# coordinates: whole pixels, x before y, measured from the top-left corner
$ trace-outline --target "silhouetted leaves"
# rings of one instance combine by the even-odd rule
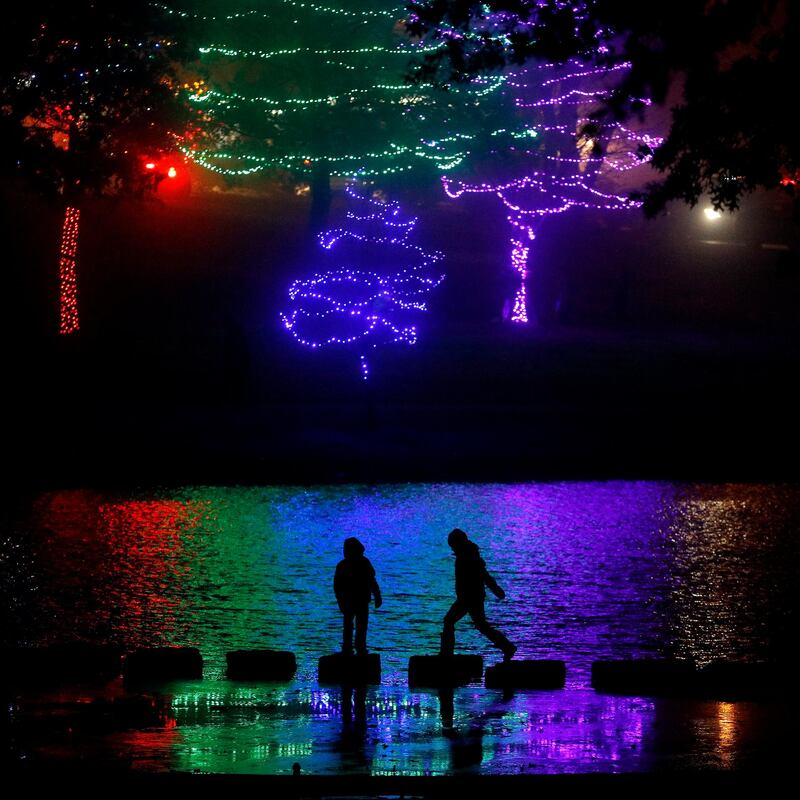
[[[142,193],[153,187],[153,175],[143,169],[144,162],[175,148],[175,137],[183,134],[193,116],[180,101],[176,62],[186,59],[176,22],[147,1],[131,0],[109,4],[78,0],[68,3],[50,2],[18,7],[6,20],[0,84],[0,157],[3,171],[25,177],[45,193],[72,200],[82,194]]]
[[[494,71],[532,59],[554,61],[579,56],[603,63],[630,61],[632,66],[616,92],[607,100],[607,113],[618,119],[643,112],[642,98],[672,106],[672,124],[664,142],[654,153],[653,166],[664,175],[643,194],[646,212],[653,215],[674,199],[694,205],[705,195],[717,209],[734,210],[743,196],[757,188],[783,187],[795,194],[795,181],[800,175],[800,151],[790,118],[798,68],[793,46],[798,39],[798,5],[781,0],[747,0],[709,3],[702,0],[677,5],[610,0],[568,4],[553,0],[538,3],[504,0],[435,0],[411,4],[408,26],[413,34],[428,41],[445,41],[448,45],[425,58],[409,77],[412,81],[462,82],[479,73]],[[608,53],[597,53],[598,35],[610,44]],[[508,34],[502,45],[496,36]]]

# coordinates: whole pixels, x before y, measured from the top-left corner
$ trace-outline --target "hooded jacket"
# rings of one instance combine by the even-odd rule
[[[503,593],[486,568],[485,562],[480,555],[480,549],[474,542],[467,540],[458,544],[454,551],[456,555],[455,572],[455,585],[457,598],[463,602],[468,603],[484,600],[486,596],[485,585],[489,588],[495,596],[501,597]]]
[[[334,591],[340,610],[350,609],[368,605],[373,594],[378,598],[380,594],[375,577],[376,573],[370,561],[364,555],[365,547],[356,537],[351,537],[345,540],[343,548],[344,558],[337,565],[334,577]]]

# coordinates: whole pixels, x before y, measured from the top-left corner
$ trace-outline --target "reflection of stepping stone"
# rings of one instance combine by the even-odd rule
[[[435,655],[433,656],[412,656],[409,660],[408,672],[409,676],[409,685],[413,687],[430,687],[434,688],[462,686],[480,680],[483,673],[483,660],[481,656],[467,655],[459,655],[447,656]]]
[[[129,681],[165,681],[179,679],[195,679],[202,678],[203,666],[202,658],[198,649],[186,647],[160,647],[154,648],[142,649],[128,655],[125,661],[123,672],[124,678]]]
[[[336,653],[331,655],[320,657],[318,668],[318,683],[325,683],[349,686],[370,685],[378,685],[381,681],[381,670],[380,657],[376,652],[363,656]]]
[[[629,695],[670,695],[693,694],[697,687],[697,673],[693,664],[689,661],[640,659],[640,660],[597,661],[592,664],[592,687],[599,691]]]
[[[227,678],[234,680],[279,681],[287,681],[292,679],[296,671],[296,662],[295,655],[288,651],[262,650],[239,650],[226,653],[227,669]]]
[[[511,660],[502,662],[487,668],[485,676],[485,687],[490,688],[529,689],[559,689],[564,687],[566,672],[565,662],[558,660]]]

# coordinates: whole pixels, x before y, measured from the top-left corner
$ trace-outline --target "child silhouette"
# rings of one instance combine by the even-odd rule
[[[453,655],[455,642],[455,623],[468,614],[478,630],[503,652],[504,660],[510,660],[518,649],[501,632],[489,624],[486,618],[484,606],[486,593],[485,587],[489,588],[498,599],[504,599],[505,593],[488,572],[477,545],[469,539],[466,533],[457,527],[448,535],[448,543],[456,556],[455,575],[456,600],[446,614],[441,637],[441,655]]]
[[[364,555],[365,547],[356,537],[349,537],[344,541],[343,548],[344,557],[337,565],[334,578],[334,590],[338,605],[343,617],[342,654],[351,655],[353,651],[353,629],[355,620],[355,649],[357,655],[367,655],[366,640],[370,599],[374,596],[376,610],[382,605],[381,592],[375,577],[375,571],[370,561]]]

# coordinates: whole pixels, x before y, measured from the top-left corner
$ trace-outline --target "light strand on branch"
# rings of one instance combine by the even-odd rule
[[[403,56],[407,58],[414,55],[438,51],[442,48],[443,44],[429,45],[410,45],[398,47],[389,47],[382,45],[374,45],[357,48],[340,49],[336,48],[326,49],[317,49],[309,47],[298,47],[273,50],[248,50],[213,44],[198,48],[201,55],[220,55],[233,58],[256,58],[266,60],[280,57],[293,56],[298,54],[324,56],[337,55],[341,56],[356,55],[369,55],[382,54]]]
[[[354,349],[358,352],[362,378],[366,380],[370,374],[366,353],[387,345],[416,343],[418,334],[415,318],[427,310],[426,295],[445,278],[433,268],[443,256],[437,252],[430,252],[408,241],[416,225],[417,219],[402,219],[398,203],[381,201],[364,195],[351,184],[346,190],[350,198],[362,211],[348,213],[346,226],[329,229],[320,234],[319,241],[330,267],[316,272],[309,277],[294,281],[289,288],[290,309],[280,314],[283,326],[299,344],[314,350],[332,347]]]
[[[543,136],[544,149],[516,153],[523,159],[519,166],[525,171],[522,177],[488,180],[460,180],[447,176],[441,177],[445,191],[451,199],[472,193],[495,194],[508,210],[507,220],[511,226],[511,266],[519,281],[509,317],[513,323],[531,322],[526,284],[529,274],[528,261],[538,225],[544,218],[576,208],[611,210],[633,209],[642,205],[625,194],[603,191],[594,185],[605,174],[624,172],[646,163],[662,140],[649,134],[636,132],[618,123],[602,124],[590,116],[614,90],[608,78],[619,79],[615,74],[630,68],[630,64],[596,67],[574,60],[561,64],[543,64],[522,69],[508,80],[504,91],[513,91],[516,108],[533,110],[537,117],[531,126]],[[573,123],[561,121],[571,108],[575,109]],[[552,165],[548,170],[541,169],[542,162]]]
[[[304,2],[300,0],[278,0],[278,2],[295,9],[309,10],[316,13],[334,15],[340,17],[346,17],[361,18],[365,20],[374,19],[398,19],[404,14],[405,10],[402,6],[387,10],[357,10],[347,9],[339,6],[325,5],[318,3]],[[230,21],[255,17],[266,19],[273,19],[275,13],[265,12],[257,9],[220,15],[204,14],[177,9],[163,3],[152,3],[153,6],[160,9],[166,13],[188,19],[207,21]]]

